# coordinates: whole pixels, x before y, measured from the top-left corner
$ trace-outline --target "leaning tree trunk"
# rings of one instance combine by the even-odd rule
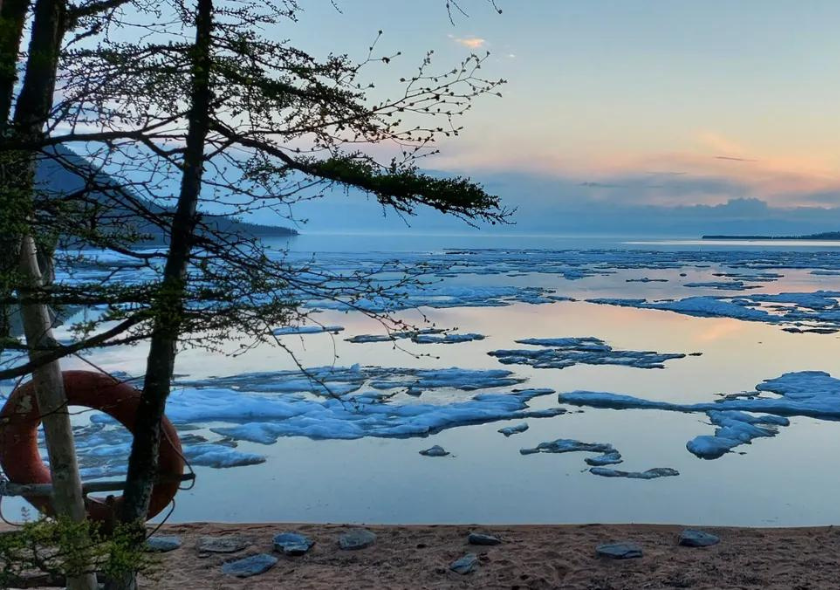
[[[16,137],[26,141],[43,137],[45,124],[51,111],[60,47],[64,31],[66,7],[63,0],[36,0],[28,58],[22,87],[15,109],[12,131]],[[86,517],[72,431],[60,367],[57,361],[41,366],[33,372],[37,402],[43,420],[53,486],[53,502],[57,515],[68,518],[75,522],[83,522]],[[17,151],[8,166],[11,176],[6,178],[2,190],[16,206],[12,213],[24,225],[25,215],[32,210],[36,156],[35,151]],[[48,308],[41,304],[23,304],[20,309],[31,360],[36,360],[51,348],[58,346],[52,331],[52,321]],[[34,238],[24,232],[20,237],[20,279],[27,284],[20,291],[25,297],[27,286],[40,289],[42,281]],[[84,573],[67,577],[68,590],[95,590],[97,586],[95,573]],[[80,545],[90,543],[85,535],[76,540]]]
[[[201,188],[206,138],[209,130],[211,91],[211,34],[213,27],[213,0],[198,0],[195,40],[191,73],[192,84],[188,120],[189,127],[184,155],[182,179],[176,212],[172,223],[170,244],[162,281],[153,304],[154,326],[147,362],[145,382],[137,415],[124,497],[123,521],[129,523],[141,522],[147,513],[153,484],[157,477],[157,464],[162,420],[173,371],[178,337],[183,323],[184,301],[187,271],[197,220],[197,206]]]

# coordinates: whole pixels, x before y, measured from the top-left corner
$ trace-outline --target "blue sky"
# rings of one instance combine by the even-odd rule
[[[532,187],[562,185],[564,190],[524,198],[521,194],[503,194],[521,207],[562,205],[566,200],[601,205],[677,207],[724,204],[733,199],[756,198],[775,208],[840,206],[840,39],[840,2],[821,0],[798,2],[775,0],[497,0],[504,13],[498,16],[484,0],[460,0],[470,16],[456,15],[454,26],[447,17],[443,0],[338,0],[339,13],[329,0],[309,0],[299,22],[278,33],[315,53],[340,52],[362,57],[380,28],[385,32],[379,47],[385,52],[400,50],[404,54],[390,66],[369,70],[370,79],[386,89],[399,75],[412,71],[427,49],[434,49],[440,67],[453,64],[472,51],[491,51],[484,75],[508,79],[503,99],[482,98],[464,122],[467,130],[457,141],[442,143],[443,153],[426,164],[436,170],[469,174],[491,185],[514,175],[530,195]]]

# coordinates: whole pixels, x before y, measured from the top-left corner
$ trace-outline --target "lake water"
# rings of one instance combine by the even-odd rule
[[[332,265],[362,259],[444,257],[446,249],[476,250],[452,260],[479,260],[470,271],[444,276],[444,285],[473,294],[484,288],[542,288],[560,301],[534,303],[521,293],[494,306],[482,305],[481,295],[466,308],[453,304],[398,312],[407,321],[485,335],[486,339],[455,344],[416,344],[409,340],[363,344],[346,342],[353,335],[382,333],[381,324],[359,313],[328,309],[316,315],[319,324],[343,326],[344,332],[281,336],[303,366],[493,369],[508,369],[525,383],[491,390],[502,394],[518,388],[550,388],[559,394],[580,390],[626,394],[645,399],[681,403],[712,402],[722,395],[754,391],[757,384],[789,372],[822,371],[840,376],[840,340],[837,333],[789,333],[783,327],[834,327],[833,308],[820,308],[819,317],[786,321],[747,321],[733,317],[700,317],[664,310],[588,302],[593,299],[678,300],[695,297],[734,298],[739,307],[782,313],[797,305],[744,302],[743,297],[839,290],[840,243],[778,242],[733,243],[605,237],[503,236],[456,236],[305,235],[275,244],[300,255],[312,253]],[[685,448],[689,440],[716,432],[707,413],[640,409],[603,409],[566,405],[553,394],[532,398],[529,411],[566,407],[568,413],[552,417],[505,420],[447,428],[435,434],[401,438],[374,436],[343,440],[281,435],[268,445],[234,436],[237,451],[264,456],[262,463],[225,469],[198,467],[196,488],[178,494],[173,521],[286,521],[392,523],[538,523],[633,522],[776,526],[840,523],[835,491],[840,490],[840,422],[795,414],[777,436],[757,438],[714,460],[700,459]],[[561,369],[500,364],[488,351],[526,348],[516,339],[596,336],[617,350],[703,354],[666,361],[665,368],[580,364]],[[189,349],[179,356],[176,370],[184,381],[296,368],[295,361],[282,349],[263,345],[238,357]],[[679,476],[648,480],[600,477],[589,472],[585,453],[521,455],[520,450],[558,439],[611,443],[625,460],[615,468],[633,472],[665,467],[679,470]],[[88,358],[109,371],[143,374],[144,347],[96,352]],[[454,404],[484,393],[442,387],[416,397],[400,393],[387,404]],[[212,442],[222,438],[215,430],[259,418],[194,421],[182,433],[200,434]],[[528,431],[506,438],[497,430],[526,422]],[[418,454],[435,444],[452,453],[437,459]],[[445,301],[453,291],[445,291],[428,301]],[[730,289],[719,282],[746,284],[746,289]],[[67,361],[66,367],[82,367],[80,361]]]

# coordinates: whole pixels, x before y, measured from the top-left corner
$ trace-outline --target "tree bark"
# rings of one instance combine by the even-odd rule
[[[213,0],[197,0],[196,32],[191,73],[190,109],[188,116],[189,127],[184,156],[183,171],[177,209],[172,223],[170,245],[161,285],[153,304],[154,326],[147,362],[145,382],[137,415],[124,497],[123,521],[129,523],[141,522],[147,513],[152,487],[157,475],[157,462],[160,439],[160,427],[170,389],[178,338],[183,321],[185,284],[197,219],[197,208],[202,182],[205,143],[209,128],[211,98],[211,53],[213,21]]]
[[[52,104],[59,53],[64,30],[65,8],[64,0],[36,0],[35,9],[24,81],[14,114],[14,134],[27,139],[42,137]],[[33,372],[37,402],[43,420],[53,486],[53,503],[57,515],[78,522],[84,521],[86,517],[72,431],[60,367],[57,361],[44,365]],[[36,159],[35,152],[17,152],[9,165],[11,176],[6,178],[2,189],[7,198],[20,208],[13,213],[21,217],[32,205]],[[35,360],[47,349],[58,345],[53,335],[49,309],[44,305],[22,305],[21,312],[28,346],[39,349],[30,351],[30,359]],[[20,273],[32,287],[41,286],[42,279],[34,237],[24,234],[20,239]],[[98,587],[95,574],[89,573],[67,578],[68,590],[94,590]],[[79,543],[87,543],[88,539],[80,538]]]

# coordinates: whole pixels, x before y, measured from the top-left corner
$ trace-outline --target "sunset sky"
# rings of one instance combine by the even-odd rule
[[[665,205],[722,204],[734,198],[758,198],[775,207],[840,205],[840,3],[835,0],[784,1],[780,0],[498,0],[501,16],[482,0],[460,0],[470,16],[456,15],[451,25],[442,0],[350,0],[339,2],[340,14],[328,0],[307,1],[300,23],[281,33],[316,53],[339,52],[361,57],[380,28],[385,32],[379,46],[385,52],[400,50],[404,55],[389,67],[370,70],[371,79],[384,86],[415,68],[426,49],[434,49],[440,67],[452,65],[471,51],[492,53],[484,72],[488,77],[508,79],[503,98],[481,99],[465,122],[467,131],[430,164],[438,169],[474,174],[524,173],[531,177],[557,178],[578,187],[583,199]]]

